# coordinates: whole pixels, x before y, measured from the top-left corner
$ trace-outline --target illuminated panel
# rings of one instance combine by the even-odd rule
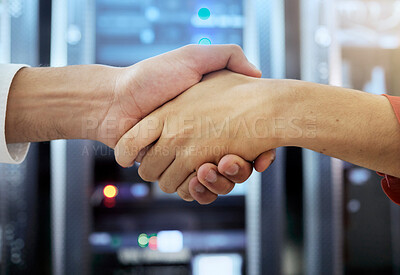
[[[243,45],[243,30],[244,24],[242,0],[221,0],[217,1],[205,0],[157,0],[137,1],[115,0],[96,0],[96,63],[120,66],[128,66],[153,56],[173,50],[188,44],[213,44],[234,44]]]
[[[238,254],[200,254],[195,257],[193,261],[193,275],[238,275],[242,274],[242,266],[243,258]]]
[[[160,252],[171,253],[180,252],[183,248],[183,236],[182,232],[175,230],[171,231],[160,231],[157,235],[157,241],[158,249]]]

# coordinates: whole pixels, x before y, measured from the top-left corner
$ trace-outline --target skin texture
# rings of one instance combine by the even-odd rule
[[[72,66],[61,68],[26,68],[19,70],[12,83],[9,95],[6,120],[6,138],[8,143],[35,142],[59,139],[86,139],[97,140],[113,148],[121,137],[125,133],[143,118],[153,111],[200,81],[204,74],[226,68],[238,73],[254,77],[261,77],[261,72],[248,62],[239,46],[229,45],[203,46],[191,45],[174,51],[152,58],[126,68],[116,68],[96,65],[82,66]],[[239,170],[235,176],[228,176],[221,170],[225,177],[218,177],[221,185],[232,184],[237,180],[244,180],[250,176],[252,169],[252,164],[236,156],[227,156],[227,161],[230,165],[239,164]],[[218,169],[217,165],[207,165],[208,169]],[[200,177],[198,181],[205,182]]]
[[[151,114],[125,134],[118,143],[115,151],[117,162],[123,165],[131,164],[141,150],[150,144],[154,144],[143,157],[139,172],[144,179],[153,181],[158,180],[162,190],[168,193],[177,192],[184,198],[190,199],[194,189],[201,189],[196,176],[204,174],[202,163],[221,163],[225,155],[234,154],[248,161],[254,160],[263,152],[282,146],[295,146],[309,149],[400,178],[400,127],[390,104],[386,98],[353,90],[292,80],[272,80],[252,78],[226,71],[221,71],[207,75],[202,82]],[[206,186],[211,192],[223,194],[229,192],[232,188],[222,189],[212,184]],[[261,169],[266,160],[262,155],[262,161],[255,165]],[[225,124],[228,117],[229,127]],[[214,126],[210,128],[208,121]]]

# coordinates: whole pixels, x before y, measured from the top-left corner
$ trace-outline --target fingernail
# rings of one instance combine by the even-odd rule
[[[215,171],[214,170],[210,170],[207,175],[205,179],[207,182],[211,183],[215,183],[217,180],[217,175]]]
[[[205,191],[205,187],[203,185],[199,184],[195,187],[195,191],[198,193],[204,193]]]
[[[234,164],[230,166],[225,172],[225,174],[227,174],[229,176],[234,176],[238,174],[240,168],[238,164]]]

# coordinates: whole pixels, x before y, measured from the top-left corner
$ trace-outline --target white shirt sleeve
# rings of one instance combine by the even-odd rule
[[[28,65],[8,64],[0,64],[0,163],[19,164],[25,160],[30,145],[29,143],[13,144],[6,144],[5,128],[6,112],[8,95],[12,81],[17,72],[22,68]]]

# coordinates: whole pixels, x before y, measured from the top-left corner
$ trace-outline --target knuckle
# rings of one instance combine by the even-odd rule
[[[197,45],[192,44],[188,44],[190,45],[187,45],[183,47],[182,46],[182,50],[186,51],[190,53],[196,50],[197,49]]]
[[[239,45],[233,44],[230,45],[231,50],[235,53],[243,53],[243,50],[242,49]]]

